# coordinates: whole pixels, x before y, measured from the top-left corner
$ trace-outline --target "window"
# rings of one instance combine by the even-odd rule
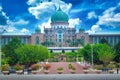
[[[112,35],[110,38],[110,44],[112,47],[113,44]]]
[[[59,38],[61,38],[61,35],[59,35]]]
[[[100,43],[100,39],[101,40],[99,35],[98,39],[98,43]]]
[[[61,34],[62,32],[62,30],[58,30],[58,33]]]
[[[24,40],[24,44],[26,44],[27,41],[25,36]]]
[[[107,35],[106,37],[106,41],[109,42],[108,37]]]
[[[10,37],[8,37],[8,44],[10,41]]]
[[[37,35],[36,39],[36,43],[38,46],[39,42],[39,37]]]
[[[59,42],[61,42],[61,39],[59,39]]]
[[[114,45],[116,45],[116,36],[114,36]]]
[[[93,43],[97,43],[97,38],[95,37],[93,37]]]
[[[6,38],[4,38],[4,45],[6,45]]]
[[[118,42],[120,42],[120,35],[118,38]]]

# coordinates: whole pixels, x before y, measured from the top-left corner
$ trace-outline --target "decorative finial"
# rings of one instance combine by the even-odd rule
[[[60,5],[60,1],[59,3],[59,7],[58,10],[61,11]]]

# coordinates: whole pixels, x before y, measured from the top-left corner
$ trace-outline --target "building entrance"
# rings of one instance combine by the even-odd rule
[[[61,62],[66,62],[66,58],[65,54],[60,54],[58,57],[58,61]]]

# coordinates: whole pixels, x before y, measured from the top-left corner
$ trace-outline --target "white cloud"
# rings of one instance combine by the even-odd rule
[[[98,31],[101,31],[102,30],[99,25],[93,25],[90,30],[86,31],[86,32],[90,33],[94,33]]]
[[[41,29],[41,33],[44,33],[44,27],[47,28],[51,28],[51,24],[50,26],[51,20],[49,18],[48,22],[45,22],[37,26]]]
[[[22,19],[17,20],[19,21],[14,22],[14,25],[25,25],[29,23],[29,21],[26,21]]]
[[[22,28],[21,32],[25,33],[29,33],[29,30],[25,28]]]
[[[72,4],[68,4],[60,0],[53,0],[50,2],[46,2],[48,1],[41,3],[37,1],[39,0],[28,0],[27,4],[28,2],[28,6],[29,4],[30,6],[28,10],[31,14],[35,16],[35,18],[43,21],[47,21],[56,10],[56,6],[58,9],[59,3],[60,5],[60,6],[64,12],[68,13],[70,9],[72,6]],[[33,4],[37,4],[38,5],[33,6]]]
[[[41,20],[45,20],[49,18],[55,10],[54,4],[51,2],[46,2],[42,3],[36,6],[31,7],[28,9],[31,14],[35,16],[35,18]]]
[[[7,32],[18,32],[18,29],[12,26],[7,26],[6,25],[7,29],[6,28]]]
[[[29,5],[33,5],[32,6],[36,5],[38,0],[28,0],[27,4]],[[40,1],[41,0],[39,0],[39,1]]]
[[[102,25],[114,27],[120,27],[120,12],[116,13],[114,11],[118,8],[116,7],[112,7],[110,8],[105,11],[104,11],[102,16],[99,16],[99,21],[97,23],[98,25]],[[119,8],[120,8],[120,7],[119,6]]]
[[[88,13],[87,18],[89,19],[93,18],[97,18],[97,16],[94,11],[92,11]]]
[[[119,4],[115,7],[112,7],[108,9],[103,12],[103,15],[99,16],[98,18],[98,22],[92,26],[90,30],[89,30],[86,32],[92,33],[97,31],[101,31],[102,29],[100,27],[101,25],[110,26],[114,28],[116,27],[120,27],[120,12],[115,13],[115,10],[119,8],[120,8],[120,3],[117,3]]]
[[[68,23],[69,21],[69,27],[75,27],[75,26],[80,24],[82,21],[78,18],[74,18],[76,19],[69,19]]]

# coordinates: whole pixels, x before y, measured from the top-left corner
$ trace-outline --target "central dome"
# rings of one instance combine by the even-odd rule
[[[68,22],[69,19],[67,14],[61,10],[60,6],[59,9],[53,14],[51,18],[51,22]]]

